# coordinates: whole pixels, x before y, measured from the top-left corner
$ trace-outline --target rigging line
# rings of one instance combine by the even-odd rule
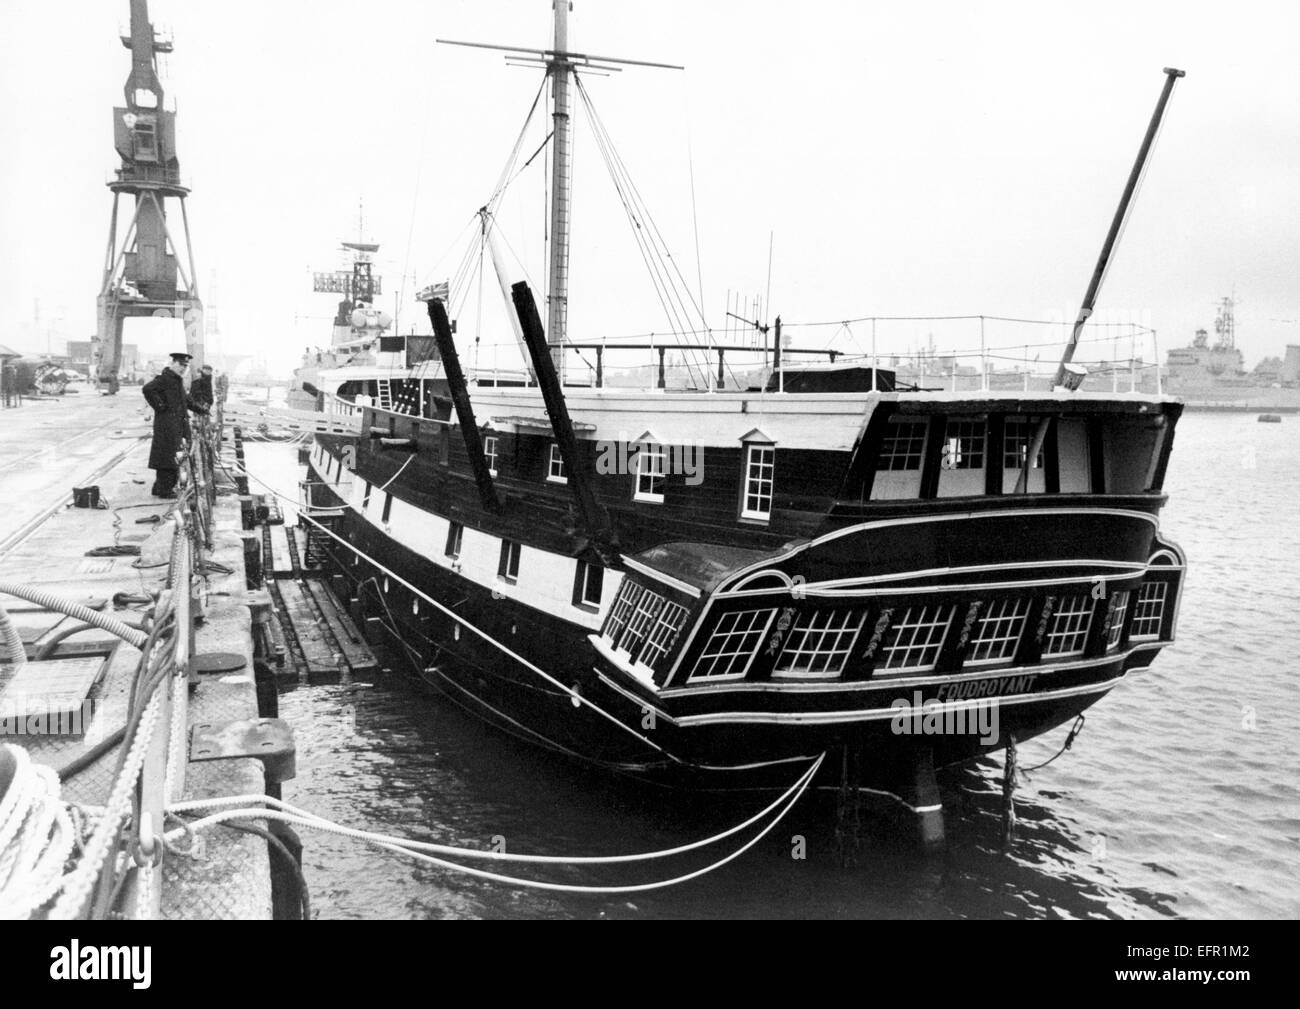
[[[706,302],[704,295],[702,279],[702,265],[701,261],[695,183],[693,167],[693,151],[691,139],[689,108],[688,104],[687,119],[687,140],[688,162],[692,207],[692,215],[697,272],[697,281],[699,304],[703,306]],[[701,309],[701,318],[707,329],[707,322]]]
[[[437,272],[443,262],[458,246],[471,226],[477,221],[477,212],[467,220],[462,228],[435,261],[432,267],[427,269],[422,275],[422,279],[429,280]]]
[[[975,314],[971,315],[926,316],[874,316],[860,317],[846,320],[838,319],[814,322],[805,322],[783,323],[783,329],[835,326],[850,323],[905,321],[977,321],[982,318],[988,321],[1008,322],[1021,324],[1068,327],[1074,325],[1071,321],[1036,319]],[[1090,318],[1089,325],[1095,328],[1131,326],[1139,333],[1152,331],[1149,327],[1141,326],[1130,321],[1120,322],[1099,322],[1093,323]]]
[[[636,205],[639,194],[635,194],[635,186],[612,145],[612,140],[606,135],[615,164],[620,171],[626,188],[632,191],[634,204],[637,208],[639,217],[650,225],[638,229],[638,236],[643,234],[665,294],[672,307],[673,335],[679,345],[684,344],[685,335],[694,329],[690,321],[692,313],[687,301],[691,296],[687,285],[666,247],[645,204]],[[682,347],[682,360],[695,382],[707,385],[707,376],[702,372],[697,348]],[[705,359],[704,370],[710,366]],[[687,298],[681,297],[684,290]],[[677,278],[675,283],[672,274]]]
[[[487,246],[486,233],[486,223],[485,221],[483,237],[479,244],[478,267],[477,266],[478,278],[475,317],[475,352],[477,358],[477,350],[481,340],[483,295],[484,273],[484,258]]]
[[[643,205],[638,208],[634,200],[629,202],[628,192],[636,190],[629,175],[619,159],[608,132],[600,121],[585,89],[580,86],[579,92],[598,147],[611,178],[633,226],[634,236],[656,289],[656,293],[664,310],[674,337],[680,346],[683,342],[683,334],[688,328],[686,321],[690,314],[667,273],[667,268],[663,265],[664,257],[654,243],[653,230],[642,227],[641,219],[650,220]],[[697,372],[699,366],[694,351],[683,355],[683,360],[692,372]],[[707,378],[701,373],[691,375],[694,380],[707,385]],[[675,271],[684,285],[680,271]]]
[[[597,116],[585,89],[580,88],[579,93],[598,148],[616,191],[632,226],[633,234],[670,327],[675,335],[685,327],[674,306],[669,307],[672,300],[669,285],[658,267],[658,256],[650,247],[650,236],[641,223],[641,216],[629,195],[622,176],[612,155],[612,144]]]
[[[696,304],[687,284],[676,263],[648,205],[640,193],[631,174],[627,169],[608,130],[592,104],[592,113],[599,123],[607,139],[614,157],[624,175],[633,194],[642,211],[642,215],[648,223],[654,237],[663,250],[663,256],[671,265],[681,284],[680,290],[684,291],[694,306],[696,314],[705,326],[703,308]],[[588,95],[586,100],[591,103]]]
[[[580,693],[575,693],[554,677],[449,608],[439,602],[393,571],[374,559],[305,512],[300,512],[300,518],[304,519],[349,550],[392,578],[496,649],[559,689],[567,692],[582,706],[587,707],[616,726],[674,762],[687,766],[691,765],[632,728]],[[277,493],[258,477],[235,463],[235,470],[265,486],[273,493]],[[220,460],[219,464],[229,472],[227,463]]]
[[[490,207],[500,198],[509,182],[512,169],[518,158],[527,129],[533,118],[546,84],[546,79],[544,78],[535,95],[506,163],[490,197],[485,204]]]
[[[661,278],[652,263],[645,244],[645,237],[625,194],[601,136],[592,116],[592,111],[581,88],[579,92],[583,99],[583,107],[588,116],[596,142],[597,149],[605,163],[616,191],[632,225],[633,237],[650,277],[654,289],[669,325],[674,331],[679,320],[675,319],[673,311],[665,299]]]
[[[430,118],[429,113],[432,102],[432,89],[426,88],[419,149],[416,165],[416,175],[408,228],[408,232],[398,296],[399,307],[405,301],[406,281],[410,263],[411,248],[413,243],[413,234],[418,211],[418,205],[424,158],[426,149]]]
[[[542,151],[550,142],[554,135],[554,131],[550,131],[532,154],[519,168],[502,189],[502,193],[526,170]]]
[[[584,95],[595,132],[604,149],[607,166],[633,221],[636,236],[646,249],[664,296],[671,307],[670,325],[678,343],[682,343],[682,335],[689,327],[687,320],[691,314],[668,272],[668,262],[671,258],[656,240],[654,223],[635,189],[635,185],[620,158],[611,137],[590,101],[589,96]],[[680,282],[684,284],[679,271],[675,271]]]
[[[630,172],[623,161],[609,131],[588,95],[584,94],[584,98],[590,106],[592,117],[598,125],[613,159],[638,211],[640,218],[648,225],[647,236],[655,250],[657,256],[671,265],[684,291],[690,297],[689,287],[682,276],[644,199],[641,195]],[[695,306],[697,316],[703,320],[703,314],[698,305]],[[689,316],[685,303],[681,302],[683,313]],[[673,294],[680,301],[678,290],[674,285]]]

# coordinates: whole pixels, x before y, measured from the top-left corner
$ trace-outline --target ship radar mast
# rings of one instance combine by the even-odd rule
[[[504,52],[511,61],[543,66],[550,81],[553,130],[553,157],[550,198],[551,202],[550,223],[551,237],[548,261],[547,321],[546,336],[557,375],[563,380],[565,356],[563,350],[567,334],[568,273],[573,169],[572,164],[570,99],[571,77],[580,70],[606,71],[620,70],[623,65],[679,70],[684,68],[676,65],[586,54],[570,50],[568,43],[568,14],[572,7],[570,0],[553,0],[554,18],[553,49],[539,49],[440,39],[436,43],[489,49]]]
[[[1214,350],[1219,351],[1227,351],[1235,349],[1235,321],[1234,316],[1235,298],[1226,296],[1221,299],[1215,323],[1215,329],[1217,338]]]

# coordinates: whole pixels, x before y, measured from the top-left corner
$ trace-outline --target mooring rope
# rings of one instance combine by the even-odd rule
[[[555,892],[610,894],[641,892],[678,885],[710,873],[733,861],[763,838],[785,817],[804,794],[824,760],[824,752],[783,795],[761,812],[742,823],[709,838],[670,849],[622,856],[584,856],[580,857],[523,855],[454,847],[413,841],[392,836],[345,827],[265,796],[241,796],[174,804],[168,811],[173,812],[230,802],[253,800],[270,803],[279,808],[237,808],[210,815],[166,834],[166,841],[171,842],[187,834],[234,819],[258,819],[275,820],[360,840],[377,847],[447,869],[494,882]],[[724,856],[701,868],[670,878],[645,883],[611,886],[563,884],[506,875],[453,862],[425,853],[431,851],[455,856],[499,861],[572,865],[614,864],[652,860],[692,851],[726,838],[756,823],[779,806],[779,812],[755,836]]]

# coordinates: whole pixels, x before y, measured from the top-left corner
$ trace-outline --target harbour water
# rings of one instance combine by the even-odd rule
[[[1300,695],[1296,600],[1299,596],[1300,419],[1265,425],[1248,415],[1188,414],[1181,420],[1166,486],[1170,498],[1161,527],[1187,551],[1190,567],[1176,644],[1088,711],[1086,727],[1069,753],[1021,781],[1017,794],[1018,836],[1010,855],[1000,851],[1000,761],[944,778],[950,844],[945,855],[925,860],[903,842],[889,810],[868,808],[857,865],[842,869],[832,850],[833,796],[807,796],[785,820],[741,857],[705,877],[661,891],[600,896],[548,893],[470,878],[325,834],[305,831],[305,869],[318,918],[544,917],[1083,918],[1279,918],[1300,916]],[[285,798],[347,825],[451,844],[549,854],[616,854],[674,847],[739,822],[766,803],[755,798],[725,803],[626,783],[581,769],[485,728],[405,670],[395,669],[365,684],[295,685],[281,696],[281,714],[296,726],[298,777],[285,785]],[[545,878],[568,884],[631,884],[688,872],[734,849],[727,841],[701,855],[621,869],[551,871]],[[249,467],[286,491],[292,447],[249,446]],[[1022,767],[1048,760],[1065,739],[1065,727],[1020,747]]]

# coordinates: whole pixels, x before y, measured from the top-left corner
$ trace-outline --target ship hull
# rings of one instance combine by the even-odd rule
[[[852,752],[859,783],[912,800],[913,770],[919,765],[944,766],[968,761],[1065,724],[1114,688],[1127,673],[1147,666],[1159,650],[1158,643],[1141,644],[1101,656],[1036,666],[834,684],[735,683],[655,689],[628,675],[594,646],[589,629],[480,585],[408,547],[351,508],[313,466],[310,478],[313,506],[339,511],[330,535],[318,534],[332,587],[376,641],[385,646],[397,668],[408,668],[454,703],[506,733],[549,750],[616,772],[682,787],[723,790],[786,787],[818,754]],[[1134,535],[1124,551],[1145,557],[1152,534]],[[838,783],[841,764],[827,761],[821,784]]]

